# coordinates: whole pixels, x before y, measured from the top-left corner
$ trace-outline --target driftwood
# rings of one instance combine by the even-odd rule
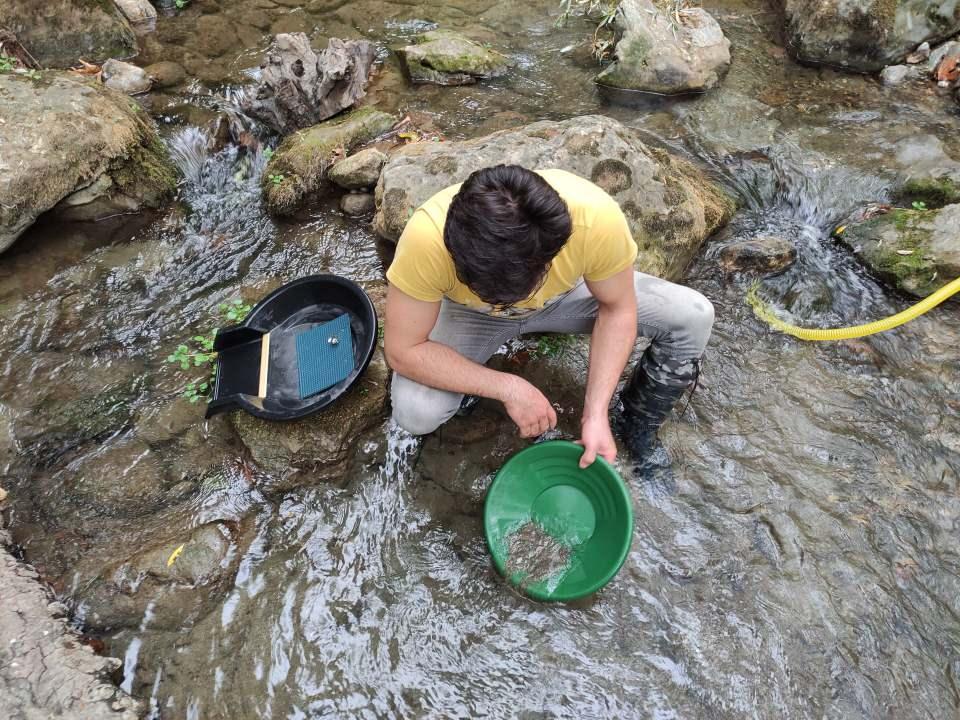
[[[256,90],[243,105],[244,112],[280,133],[285,134],[314,125],[348,108],[365,95],[365,89],[376,50],[371,42],[360,40],[345,41],[331,37],[326,49],[318,54],[312,49],[305,33],[277,34],[261,66],[262,75]]]

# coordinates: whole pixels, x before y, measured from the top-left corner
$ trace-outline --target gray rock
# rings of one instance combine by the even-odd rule
[[[713,88],[728,69],[730,62],[730,43],[714,18],[702,8],[687,8],[674,13],[664,10],[649,0],[624,0],[619,7],[616,18],[616,25],[621,37],[615,49],[615,61],[596,77],[600,86],[665,94],[677,94],[702,92]]]
[[[180,84],[186,79],[186,72],[181,64],[171,61],[161,61],[152,64],[144,68],[145,72],[152,81],[154,86],[158,88],[165,88],[175,86]]]
[[[153,5],[147,0],[112,0],[115,4],[130,23],[137,29],[146,29],[151,27],[155,24],[157,16],[157,12]]]
[[[784,238],[772,237],[761,237],[748,241],[734,243],[723,248],[720,254],[720,260],[723,268],[727,273],[742,272],[751,272],[769,275],[782,272],[795,262],[797,253],[792,243]]]
[[[511,63],[508,57],[484,46],[458,33],[445,30],[433,30],[417,36],[413,39],[413,44],[395,51],[407,71],[412,82],[445,85],[464,85],[474,83],[478,80],[497,77],[506,73]]]
[[[138,52],[136,37],[131,26],[112,2],[97,0],[5,0],[0,6],[0,25],[15,33],[21,43],[42,66],[48,68],[66,68],[75,65],[80,58],[90,62],[101,62],[110,58],[130,58]]]
[[[373,193],[348,193],[341,198],[340,207],[345,214],[355,217],[361,217],[367,215],[372,214],[375,209],[375,201]]]
[[[79,190],[96,186],[91,192],[90,215],[96,217],[115,212],[114,201],[130,209],[158,205],[175,188],[176,174],[150,120],[143,111],[125,96],[105,88],[96,81],[48,71],[40,83],[16,74],[0,74],[0,145],[3,149],[0,162],[0,252],[9,247],[38,216]]]
[[[913,74],[913,68],[907,65],[892,65],[884,68],[880,74],[880,78],[884,86],[897,86],[901,84]]]
[[[364,95],[375,53],[372,43],[362,40],[343,41],[336,38],[329,38],[327,49],[318,54],[312,49],[307,35],[299,33],[278,34],[267,51],[261,67],[263,72],[256,90],[243,105],[244,112],[283,134],[315,125],[354,105]]]
[[[930,43],[925,41],[906,57],[905,61],[909,64],[917,64],[928,60],[931,54],[931,48]]]
[[[960,275],[960,204],[952,204],[939,209],[898,209],[863,220],[852,220],[838,237],[877,275],[898,289],[923,298]]]
[[[729,219],[734,207],[733,201],[693,165],[664,151],[646,146],[637,132],[606,116],[581,116],[562,122],[540,122],[463,142],[419,143],[408,145],[393,153],[384,167],[376,190],[377,210],[373,227],[378,234],[395,243],[413,210],[442,188],[463,181],[474,170],[500,163],[517,164],[533,169],[562,168],[594,181],[620,203],[640,250],[637,268],[670,279],[678,278],[702,245],[705,238]]]
[[[149,91],[152,84],[150,78],[143,69],[133,64],[111,59],[102,65],[102,78],[104,83],[108,88],[131,95],[141,94]]]
[[[936,68],[945,57],[952,56],[960,56],[960,42],[952,40],[938,46],[931,51],[924,68],[930,73],[933,73]]]
[[[325,412],[302,420],[286,423],[263,421],[245,413],[236,413],[231,419],[240,437],[259,466],[275,475],[268,490],[286,490],[296,486],[300,481],[301,471],[310,470],[309,478],[325,480],[342,477],[351,452],[363,431],[383,421],[385,414],[389,371],[379,349],[365,372],[357,381],[352,389]]]
[[[885,66],[899,63],[920,43],[948,37],[960,30],[960,6],[931,0],[889,0],[883,3],[872,0],[779,0],[777,4],[782,9],[786,22],[787,48],[797,60],[806,63],[831,65],[864,72],[878,72]]]
[[[946,178],[960,183],[960,163],[948,155],[942,141],[934,135],[926,134],[924,135],[915,135],[902,139],[894,145],[894,152],[891,164],[898,166],[904,178],[924,180]]]
[[[35,578],[35,574],[10,556],[4,548],[0,546],[0,585],[3,589],[3,600],[0,604],[0,682],[0,716],[7,718],[81,718],[92,720],[134,720],[140,717],[144,709],[141,703],[129,697],[111,682],[110,675],[120,665],[118,660],[93,654],[63,619],[65,610]]]
[[[329,179],[336,184],[348,190],[368,188],[375,186],[379,178],[381,170],[387,159],[387,155],[376,148],[367,148],[347,157],[332,166],[328,174]]]
[[[290,135],[278,147],[263,173],[263,187],[268,211],[276,215],[291,214],[304,204],[310,195],[320,188],[332,163],[335,152],[341,149],[348,150],[355,146],[370,142],[393,126],[394,120],[392,116],[368,107],[364,107]]]

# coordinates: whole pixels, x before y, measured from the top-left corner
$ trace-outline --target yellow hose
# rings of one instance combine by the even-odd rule
[[[757,294],[757,284],[748,292],[747,299],[753,310],[755,315],[777,330],[801,339],[811,341],[833,341],[858,338],[893,329],[910,321],[932,309],[960,291],[960,277],[954,280],[904,311],[880,320],[865,324],[841,328],[805,328],[789,324],[777,317],[770,308]]]

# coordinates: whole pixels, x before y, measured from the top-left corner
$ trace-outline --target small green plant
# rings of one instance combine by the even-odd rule
[[[182,396],[190,402],[195,403],[209,394],[213,383],[214,364],[217,354],[213,349],[216,330],[204,335],[195,335],[186,343],[178,345],[174,352],[167,356],[166,361],[179,366],[182,371],[205,367],[209,368],[207,374],[200,378],[189,381],[182,392]],[[218,309],[221,320],[237,323],[242,321],[250,311],[251,307],[238,298],[229,302],[219,304]]]
[[[557,334],[544,334],[537,338],[536,344],[531,353],[534,358],[557,358],[561,357],[572,347],[574,339],[573,335]]]
[[[921,211],[926,211],[927,207],[926,203],[922,201],[914,201],[911,205],[914,210]]]
[[[178,10],[182,10],[188,5],[190,0],[175,0],[174,5]]]
[[[15,67],[15,59],[5,55],[0,54],[0,73],[5,73],[13,71]]]
[[[267,147],[262,152],[264,160],[267,161],[271,160],[274,155],[274,149]]]
[[[35,69],[30,69],[24,72],[26,77],[32,80],[36,81],[41,79],[41,72]]]
[[[278,186],[282,184],[285,178],[284,174],[270,174],[268,177],[273,184],[273,185]]]

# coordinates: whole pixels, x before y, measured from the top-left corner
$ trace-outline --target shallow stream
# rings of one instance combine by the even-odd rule
[[[954,103],[926,86],[885,89],[873,79],[795,66],[776,43],[776,21],[763,4],[710,3],[734,47],[734,64],[723,85],[707,97],[623,107],[606,104],[590,83],[594,70],[560,53],[592,32],[581,18],[558,30],[554,3],[489,0],[435,3],[247,0],[196,2],[178,17],[161,17],[143,60],[180,60],[197,79],[186,93],[154,94],[146,100],[186,174],[179,208],[160,215],[66,227],[42,221],[0,260],[1,441],[13,529],[21,548],[89,629],[100,572],[153,545],[211,526],[225,547],[216,578],[155,605],[136,591],[148,578],[131,578],[108,632],[90,630],[125,664],[120,683],[150,704],[153,718],[741,718],[949,718],[960,714],[960,314],[954,302],[889,335],[837,344],[810,345],[770,332],[743,301],[753,279],[724,276],[715,259],[724,243],[765,235],[788,237],[797,244],[799,260],[788,272],[763,281],[759,292],[784,316],[805,324],[850,324],[884,316],[908,304],[873,280],[828,236],[834,222],[865,202],[883,200],[893,179],[912,165],[960,159]],[[384,422],[360,438],[344,475],[333,481],[301,476],[294,488],[273,492],[225,418],[203,422],[201,408],[178,398],[184,379],[163,360],[180,341],[217,324],[216,305],[239,296],[252,302],[284,281],[315,272],[340,273],[374,287],[390,254],[365,225],[340,216],[334,199],[287,224],[267,219],[258,202],[262,153],[231,148],[212,155],[199,127],[246,82],[272,32],[304,29],[316,38],[365,36],[390,45],[433,23],[470,32],[513,55],[518,65],[505,79],[467,88],[408,87],[388,57],[371,94],[379,107],[413,116],[455,140],[530,121],[601,112],[642,129],[653,142],[690,154],[741,196],[742,208],[691,269],[687,281],[714,301],[718,318],[701,385],[684,416],[667,424],[662,435],[673,465],[632,484],[636,525],[632,551],[616,581],[590,601],[573,605],[541,605],[512,593],[494,573],[481,534],[482,493],[499,464],[522,445],[495,406],[485,404],[419,445]],[[574,434],[586,355],[579,343],[557,357],[528,359],[524,370],[561,406],[561,435]]]

